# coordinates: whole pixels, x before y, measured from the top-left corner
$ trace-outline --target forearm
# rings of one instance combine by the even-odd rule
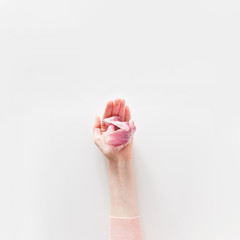
[[[110,214],[111,216],[122,217],[131,217],[138,216],[138,209],[137,202],[135,185],[134,178],[134,174],[133,170],[132,159],[113,159],[108,161],[109,182],[110,186],[110,203],[111,201]]]

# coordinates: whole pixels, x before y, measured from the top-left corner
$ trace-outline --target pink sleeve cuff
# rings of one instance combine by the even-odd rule
[[[110,216],[110,240],[142,240],[141,227],[140,221],[140,217],[139,216],[131,217],[120,217]]]

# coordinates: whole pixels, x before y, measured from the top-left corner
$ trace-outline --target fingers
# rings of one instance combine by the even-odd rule
[[[112,116],[118,116],[121,102],[121,100],[122,99],[118,98],[116,100],[115,98],[113,110],[112,112]]]
[[[121,99],[121,103],[119,111],[119,117],[120,117],[122,121],[124,121],[125,115],[125,100],[123,99]]]
[[[99,139],[101,135],[101,128],[100,130],[101,126],[101,120],[99,116],[96,116],[95,119],[93,126],[93,130],[94,142],[96,143]]]
[[[128,121],[131,119],[131,115],[129,107],[125,105],[125,99],[118,98],[117,97],[113,103],[113,100],[108,101],[104,112],[103,117],[102,119],[108,118],[112,116],[118,116],[120,117],[122,121]],[[107,128],[104,122],[102,120],[101,126],[101,131],[104,132],[108,129]]]
[[[107,103],[103,116],[102,120],[103,119],[108,118],[112,116],[112,112],[114,105],[112,100],[109,100]],[[101,125],[101,131],[103,132],[107,130],[107,128],[104,122],[102,122]]]
[[[131,115],[130,111],[129,106],[126,106],[125,109],[125,120],[123,121],[128,121],[126,122],[130,121],[131,117]]]
[[[112,116],[112,111],[114,104],[113,106],[113,101],[111,100],[110,99],[107,103],[104,113],[102,119],[104,119]]]

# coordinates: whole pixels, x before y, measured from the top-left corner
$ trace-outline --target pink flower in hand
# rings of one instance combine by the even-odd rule
[[[107,127],[108,127],[106,132],[104,132],[105,138],[105,142],[110,145],[114,146],[114,151],[119,151],[127,145],[131,140],[136,130],[133,119],[128,122],[123,122],[119,116],[112,116],[112,117],[104,119],[103,121]]]

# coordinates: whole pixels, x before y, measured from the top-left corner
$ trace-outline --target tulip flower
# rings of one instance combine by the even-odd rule
[[[107,127],[108,127],[106,132],[104,132],[105,138],[105,142],[110,145],[114,146],[114,151],[119,151],[127,145],[131,140],[136,130],[133,119],[128,122],[123,122],[119,116],[112,116],[112,117],[104,119],[103,121]]]

